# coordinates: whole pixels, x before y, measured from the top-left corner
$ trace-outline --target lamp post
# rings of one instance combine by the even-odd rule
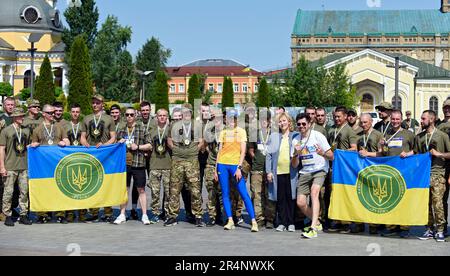
[[[144,78],[152,73],[154,73],[154,71],[146,71],[136,70],[138,69],[134,70],[141,76],[142,82],[142,89],[140,95],[140,102],[143,102],[145,98],[145,80]]]
[[[395,95],[394,108],[396,109],[400,109],[399,104],[399,69],[401,68],[405,68],[408,66],[404,65],[400,65],[400,60],[398,56],[396,57],[395,58],[395,65],[387,65],[387,67],[391,68],[395,68]]]
[[[31,48],[29,50],[31,53],[31,72],[30,95],[31,99],[33,99],[34,85],[34,63],[35,53],[37,50],[35,47],[35,43],[36,43],[42,38],[43,34],[33,33],[29,36],[28,40],[31,44]]]
[[[69,7],[69,8],[76,7],[78,8],[82,6],[82,1],[80,0],[68,0],[67,3]]]

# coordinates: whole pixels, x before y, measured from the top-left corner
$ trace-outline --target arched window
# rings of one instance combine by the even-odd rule
[[[374,99],[372,95],[368,93],[366,93],[362,96],[361,105],[361,112],[372,112],[374,109]]]
[[[392,104],[394,107],[395,108],[400,110],[401,112],[402,108],[402,99],[399,95],[398,98],[398,108],[396,108],[396,99],[395,95],[392,99]]]
[[[32,71],[28,70],[24,73],[24,88],[29,88],[31,85],[31,72]]]
[[[62,84],[62,77],[63,71],[61,67],[57,67],[59,68],[53,68],[54,78],[55,86],[60,87],[64,86]]]
[[[429,101],[429,109],[433,111],[438,115],[439,107],[439,101],[437,97],[433,96],[432,96]]]

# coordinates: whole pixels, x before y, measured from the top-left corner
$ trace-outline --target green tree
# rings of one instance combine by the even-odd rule
[[[13,95],[13,88],[11,84],[6,82],[0,82],[0,96],[3,97],[8,97]]]
[[[232,79],[228,77],[224,77],[223,89],[222,98],[222,108],[224,109],[228,107],[234,107],[234,96]]]
[[[131,69],[132,65],[128,68],[118,68],[126,64],[119,64],[119,59],[124,57],[126,59],[121,62],[127,61],[127,54],[121,55],[125,50],[128,43],[131,42],[131,36],[132,34],[131,27],[124,27],[119,24],[117,17],[109,15],[98,33],[92,53],[93,73],[93,79],[98,93],[103,95],[106,99],[112,99],[122,101],[120,96],[122,92],[117,90],[120,86],[124,87],[119,82],[124,80],[126,82],[129,80],[121,78],[120,71],[123,69],[127,71]]]
[[[264,107],[268,108],[270,105],[270,100],[269,87],[267,83],[267,80],[263,77],[259,83],[258,95],[257,102],[257,106],[261,108]]]
[[[138,100],[138,95],[136,91],[133,87],[135,80],[135,75],[133,62],[131,54],[125,50],[119,53],[117,64],[115,72],[116,80],[118,80],[113,83],[115,88],[112,93],[111,98],[121,102],[128,103]]]
[[[156,72],[160,71],[165,67],[168,60],[171,56],[171,50],[164,47],[157,38],[153,37],[147,41],[139,51],[136,57],[136,61],[135,65],[136,69],[144,72],[147,71],[151,71]],[[139,75],[136,76],[138,85],[137,84],[136,88],[138,92],[142,89],[142,82],[144,79],[146,88],[153,88],[152,84],[155,79],[155,74],[151,74],[148,76],[143,77]],[[151,95],[153,91],[149,91]]]
[[[344,106],[348,108],[356,107],[357,102],[356,93],[356,89],[351,83],[350,77],[346,74],[346,68],[345,64],[338,64],[329,70],[328,75],[329,81],[332,85],[333,92],[329,106]]]
[[[46,104],[52,104],[55,100],[55,91],[54,76],[52,71],[52,67],[48,56],[46,56],[41,66],[39,75],[36,80],[35,90],[35,94],[32,96],[40,102],[42,106]]]
[[[306,59],[302,56],[297,65],[295,72],[292,77],[289,81],[285,101],[285,106],[302,106],[313,105],[316,101],[314,93],[315,91],[314,87],[315,83],[315,70]]]
[[[64,28],[62,39],[66,46],[66,57],[70,57],[71,47],[76,37],[83,34],[86,38],[86,42],[89,49],[93,49],[93,48],[97,33],[97,27],[99,16],[98,8],[97,8],[95,0],[82,0],[82,6],[78,8],[78,7],[67,8],[64,13],[64,16],[69,27],[70,28]]]
[[[167,81],[168,81],[168,77],[164,71],[158,71],[156,75],[156,79],[154,83],[154,94],[155,92],[154,101],[156,110],[160,110],[158,109],[163,108],[169,111],[169,97],[168,93],[169,89]]]
[[[86,41],[83,35],[76,37],[72,47],[69,66],[69,89],[68,102],[69,106],[75,103],[80,104],[82,113],[84,114],[88,114],[92,113],[91,103],[93,92],[93,87],[91,65],[91,61]]]
[[[30,88],[25,88],[23,89],[22,89],[18,95],[19,99],[23,101],[26,101],[29,97],[30,99],[31,93],[31,92]]]
[[[188,97],[188,103],[189,103],[194,107],[195,100],[198,99],[202,99],[202,94],[200,88],[200,82],[199,77],[197,74],[193,74],[189,80]]]

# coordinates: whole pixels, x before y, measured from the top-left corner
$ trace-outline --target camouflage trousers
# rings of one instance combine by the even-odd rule
[[[447,179],[445,179],[444,175],[432,174],[430,182],[430,201],[429,216],[428,227],[432,228],[435,223],[437,232],[443,232],[446,224],[446,220],[445,216],[443,199],[446,191],[447,185]]]
[[[180,198],[181,190],[185,182],[187,182],[189,190],[191,194],[191,203],[192,211],[193,215],[197,218],[201,218],[203,214],[202,203],[199,162],[196,158],[195,160],[188,160],[172,161],[171,176],[169,198],[169,218],[174,218],[175,220],[179,213],[180,207]]]
[[[216,182],[214,178],[215,166],[209,165],[207,165],[205,171],[205,184],[208,194],[208,201],[207,206],[210,219],[211,218],[217,218],[218,212],[222,212],[223,206],[221,190],[219,183],[220,182]],[[219,198],[220,202],[221,210],[217,210],[217,201]]]
[[[250,186],[251,196],[255,212],[255,217],[258,223],[266,221],[273,223],[275,217],[276,209],[276,202],[270,201],[268,195],[267,183],[266,174],[261,171],[251,171],[251,177]]]
[[[166,214],[170,213],[169,212],[168,201],[170,190],[170,184],[171,170],[150,170],[150,180],[148,185],[151,190],[152,203],[151,204],[152,214],[159,216],[161,215],[161,183],[163,186],[163,192],[166,199],[163,203],[163,207]]]
[[[20,215],[23,216],[27,215],[28,211],[29,202],[28,195],[29,197],[28,176],[28,170],[23,170],[21,171],[8,171],[6,179],[4,183],[4,189],[2,201],[2,212],[7,216],[12,216],[12,211],[11,207],[14,190],[14,185],[17,179],[19,184],[20,194],[19,201],[20,211]]]

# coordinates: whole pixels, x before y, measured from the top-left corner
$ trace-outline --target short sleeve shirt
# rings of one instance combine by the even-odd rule
[[[429,134],[425,131],[416,136],[415,143],[414,151],[418,153],[425,153],[432,149],[434,149],[442,153],[446,153],[450,152],[450,140],[447,134],[437,129],[436,129],[433,135]],[[442,175],[446,174],[445,173],[446,167],[446,160],[441,158],[437,158],[433,156],[432,159],[432,164],[431,173]],[[429,146],[427,150],[426,144],[426,140],[430,141],[429,142]]]
[[[159,129],[158,126],[151,128],[149,134],[150,142],[153,146],[153,150],[151,154],[150,161],[150,166],[151,170],[171,170],[171,152],[167,145],[167,139],[169,135],[170,127],[169,125],[164,129]],[[164,150],[160,152],[157,148],[162,146]],[[160,140],[160,136],[161,138],[161,143]]]
[[[325,136],[321,133],[312,129],[309,137],[303,137],[300,135],[292,141],[293,145],[300,144],[301,151],[300,158],[302,165],[302,169],[300,170],[300,174],[304,174],[313,173],[321,171],[328,172],[329,170],[329,162],[327,162],[325,158],[317,154],[317,150],[316,145],[319,145],[321,149],[325,152],[331,149],[331,148]]]
[[[220,152],[219,151],[219,156],[218,163],[228,165],[238,165],[240,160],[241,152],[241,143],[247,143],[247,135],[245,130],[238,127],[234,129],[226,129],[221,132],[219,136],[219,143],[222,144],[222,148]]]
[[[400,132],[396,134],[392,128],[388,134],[387,132],[385,139],[388,144],[388,149],[387,156],[398,156],[403,152],[409,152],[413,150],[414,150],[414,135],[413,133],[409,131],[404,129],[400,131]]]
[[[44,122],[43,122],[33,131],[32,138],[32,142],[36,142],[42,145],[50,145],[49,142],[51,141],[54,143],[50,144],[54,146],[56,145],[63,140],[67,138],[67,135],[60,126],[59,124],[55,124],[47,125],[46,124],[44,128]]]
[[[347,123],[346,125],[340,128],[334,126],[329,130],[328,135],[329,144],[331,145],[335,144],[336,148],[342,150],[346,150],[350,149],[352,144],[356,145],[358,140],[356,133],[353,130]]]
[[[178,121],[173,124],[170,130],[169,135],[173,142],[174,147],[172,150],[172,156],[174,161],[185,160],[198,160],[198,156],[199,150],[198,148],[199,142],[202,136],[202,125],[191,121],[190,124],[182,121]]]
[[[82,123],[80,122],[77,124],[73,125],[72,122],[68,122],[64,125],[63,129],[67,136],[70,142],[70,145],[74,145],[74,142],[77,141],[79,146],[80,145],[81,137],[81,127]]]
[[[10,125],[1,132],[0,137],[0,145],[5,147],[5,167],[7,171],[16,171],[27,170],[27,146],[31,138],[29,129],[22,126],[19,128],[17,128],[17,133],[13,125]],[[20,136],[20,143],[18,137]]]
[[[383,135],[378,131],[374,129],[369,133],[371,134],[365,134],[363,130],[357,134],[358,136],[358,150],[366,149],[369,152],[378,152],[378,148],[379,142],[383,139]]]
[[[87,141],[89,145],[96,145],[99,143],[104,143],[108,142],[111,138],[110,132],[116,132],[114,120],[108,115],[103,112],[101,116],[96,116],[94,121],[94,114],[89,115],[84,118],[82,125],[82,132],[85,132],[86,134]],[[95,133],[96,128],[100,134],[96,135]],[[95,120],[99,124],[96,126]]]

